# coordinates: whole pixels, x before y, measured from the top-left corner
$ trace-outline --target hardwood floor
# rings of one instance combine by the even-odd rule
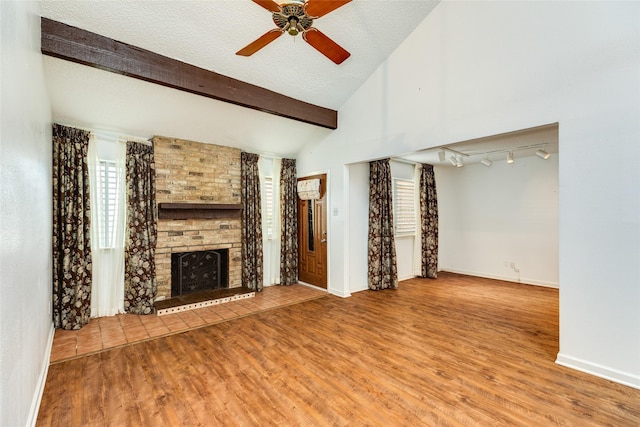
[[[640,391],[554,364],[558,348],[558,290],[442,273],[437,280],[412,279],[401,283],[398,291],[362,291],[346,299],[329,296],[52,365],[47,380],[37,426],[112,426],[316,425],[440,425],[463,426],[511,425],[640,426]]]

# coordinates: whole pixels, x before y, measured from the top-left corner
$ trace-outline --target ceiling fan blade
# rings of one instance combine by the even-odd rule
[[[307,0],[306,7],[306,11],[309,16],[316,18],[323,16],[344,5],[350,2],[352,0]]]
[[[284,33],[279,28],[275,28],[266,33],[248,45],[235,53],[238,55],[245,56],[250,56],[258,51],[282,35]]]
[[[280,6],[273,0],[253,0],[253,2],[272,12],[280,12]]]
[[[344,49],[324,34],[312,26],[309,30],[303,33],[303,39],[320,52],[335,63],[340,64],[350,56],[350,53]]]

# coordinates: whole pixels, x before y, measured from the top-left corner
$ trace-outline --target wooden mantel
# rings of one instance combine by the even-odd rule
[[[158,219],[208,219],[231,218],[240,218],[242,209],[242,204],[214,204],[192,203],[158,203]]]

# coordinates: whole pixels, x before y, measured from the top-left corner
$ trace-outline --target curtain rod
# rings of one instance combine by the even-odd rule
[[[274,160],[285,160],[283,159],[292,160],[296,160],[295,158],[289,157],[282,157],[267,155],[261,154],[257,154],[262,158],[264,158]]]
[[[120,141],[125,142],[130,141],[144,144],[152,146],[151,138],[137,137],[139,136],[124,135],[117,131],[103,129],[97,128],[90,128],[81,126],[73,125],[65,123],[57,122],[58,123],[65,126],[71,127],[89,132],[104,139],[110,140],[116,142]]]
[[[267,155],[261,154],[259,154],[259,156],[267,159],[278,160],[282,160],[282,158],[280,157]]]
[[[102,139],[110,140],[116,142],[134,142],[151,146],[153,145],[150,139],[139,137],[127,135],[123,135],[117,132],[108,131],[102,130],[95,130],[88,129],[89,132]]]
[[[403,163],[413,165],[418,165],[422,163],[418,162],[405,159],[392,157],[389,159],[396,162]]]

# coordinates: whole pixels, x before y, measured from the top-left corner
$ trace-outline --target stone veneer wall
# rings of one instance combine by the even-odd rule
[[[235,148],[157,136],[153,138],[156,169],[156,203],[206,203],[241,204],[241,181],[240,150]],[[158,232],[156,254],[156,274],[158,289],[158,299],[169,298],[171,294],[171,253],[202,250],[229,249],[229,264],[228,281],[230,288],[241,286],[241,221],[239,217],[227,219],[196,219],[176,220],[162,219],[158,220]]]

